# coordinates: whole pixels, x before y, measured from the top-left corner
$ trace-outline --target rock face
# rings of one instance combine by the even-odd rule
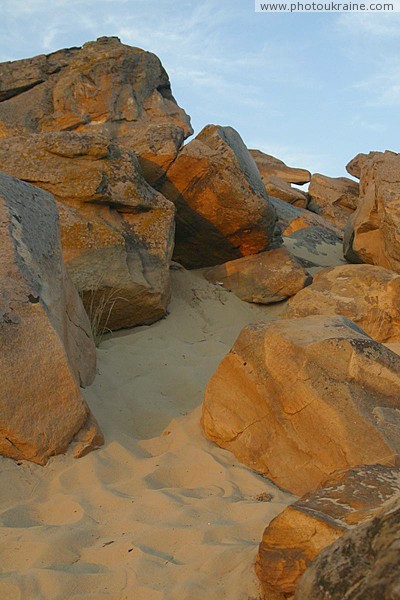
[[[311,178],[310,184],[308,192],[310,197],[309,209],[314,211],[333,223],[338,227],[344,229],[350,216],[357,208],[359,197],[359,184],[350,179],[345,177],[337,178],[332,178],[319,174],[313,174]]]
[[[265,249],[272,241],[276,218],[275,211],[270,205],[256,166],[238,133],[233,128],[210,125],[203,129],[197,137],[183,148],[163,179],[157,183],[157,187],[165,197],[174,202],[177,209],[175,259],[187,268],[197,268],[216,265],[230,260],[257,253]]]
[[[325,269],[316,274],[312,284],[290,301],[287,314],[291,318],[313,315],[342,315],[352,320],[364,330],[370,336],[380,342],[400,342],[400,276],[383,268],[370,265],[347,265]]]
[[[400,155],[388,151],[384,153],[371,153],[361,162],[360,187],[360,203],[350,223],[346,236],[344,249],[346,258],[352,262],[362,262],[378,265],[400,273]]]
[[[8,138],[18,134],[54,131],[67,131],[101,133],[134,151],[138,156],[146,176],[152,181],[160,176],[172,162],[185,138],[193,133],[188,115],[177,105],[172,95],[169,79],[159,60],[154,54],[122,44],[118,38],[106,37],[86,44],[81,48],[72,48],[58,51],[47,56],[41,55],[33,58],[0,64],[0,137]]]
[[[331,544],[356,525],[371,519],[379,512],[383,503],[400,494],[400,468],[387,467],[380,465],[370,465],[339,472],[329,479],[318,489],[306,495],[288,507],[269,524],[265,530],[259,549],[256,565],[256,571],[262,585],[265,598],[278,600],[292,597],[300,579],[310,563],[325,548]],[[301,599],[314,598],[313,594],[305,594]]]
[[[296,259],[290,255],[286,248],[282,247],[268,250],[259,254],[238,259],[213,268],[205,272],[205,277],[213,283],[217,283],[230,290],[244,301],[265,304],[269,304],[282,301],[294,295],[310,283],[312,279],[306,271]]]
[[[263,182],[269,195],[277,198],[294,205],[301,207],[306,208],[308,203],[308,194],[290,185],[293,183],[300,184],[304,184],[310,181],[311,174],[308,170],[288,167],[284,162],[270,155],[268,155],[258,150],[250,150],[249,152],[255,161],[260,173]]]
[[[379,598],[390,599],[397,599],[400,594],[400,582],[399,569],[400,553],[399,544],[400,514],[399,497],[389,502],[373,520],[363,524],[350,531],[339,540],[324,550],[310,566],[301,580],[295,595],[296,600],[302,600],[309,597],[315,600],[370,600]]]
[[[271,196],[269,199],[270,203],[274,208],[277,214],[277,226],[282,236],[288,236],[300,230],[310,227],[320,227],[336,235],[336,237],[343,238],[343,231],[332,223],[320,216],[310,211],[287,203],[277,198]]]
[[[0,454],[16,459],[27,459],[43,465],[51,455],[64,452],[73,438],[90,419],[89,410],[80,392],[79,383],[89,384],[94,377],[95,361],[95,347],[90,331],[90,325],[78,295],[65,270],[62,259],[56,205],[50,194],[0,173],[0,373]],[[101,443],[102,437],[97,427],[97,444]]]
[[[83,300],[95,330],[115,329],[153,322],[165,314],[170,295],[169,265],[173,247],[174,223],[174,206],[144,182],[134,154],[99,134],[56,132],[14,137],[0,141],[0,169],[10,174],[51,192],[56,198],[60,214],[63,255],[69,272]]]
[[[367,160],[375,156],[381,154],[378,152],[370,152],[369,154],[361,153],[357,155],[346,165],[346,169],[349,174],[356,178],[360,179],[363,166],[366,161]]]
[[[400,447],[400,357],[366,335],[353,323],[342,317],[313,316],[251,325],[243,329],[229,354],[225,357],[208,383],[203,404],[202,426],[207,438],[233,452],[240,461],[274,481],[278,486],[300,495],[312,490],[335,471],[361,464],[395,464]]]

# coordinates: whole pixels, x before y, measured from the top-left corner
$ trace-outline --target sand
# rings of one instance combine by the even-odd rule
[[[232,294],[205,281],[199,273],[176,270],[172,272],[173,294],[169,316],[158,323],[117,334],[102,342],[98,351],[98,374],[94,384],[84,393],[105,434],[106,442],[103,448],[77,461],[69,455],[52,458],[45,468],[28,463],[17,464],[8,459],[0,458],[0,600],[126,599],[133,600],[252,600],[261,597],[253,566],[264,528],[294,498],[242,465],[228,452],[217,447],[203,437],[199,424],[203,394],[207,382],[222,358],[229,350],[242,327],[251,322],[279,317],[285,306],[259,307],[242,302]],[[270,502],[256,499],[261,494],[271,494]]]

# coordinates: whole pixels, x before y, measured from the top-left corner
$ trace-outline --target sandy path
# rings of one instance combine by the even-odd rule
[[[28,463],[19,466],[9,459],[0,459],[0,598],[7,600],[123,599],[130,600],[244,600],[259,598],[259,589],[253,571],[255,555],[264,527],[292,499],[267,481],[239,464],[231,454],[211,444],[202,436],[199,426],[200,408],[206,383],[243,326],[252,321],[279,316],[280,307],[258,308],[244,303],[231,294],[204,281],[200,274],[175,271],[173,275],[174,295],[168,317],[157,324],[125,332],[103,342],[99,350],[99,374],[86,396],[106,436],[105,447],[78,461],[68,456],[55,457],[44,469]],[[272,494],[272,502],[260,502],[255,497],[264,492]]]

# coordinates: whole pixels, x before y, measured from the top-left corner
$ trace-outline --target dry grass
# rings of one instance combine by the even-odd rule
[[[80,293],[81,298],[90,321],[93,338],[97,347],[100,345],[104,335],[112,331],[108,326],[112,313],[117,302],[127,300],[121,295],[121,290],[111,288],[101,289],[101,285],[97,286],[93,286],[91,290],[86,290]]]

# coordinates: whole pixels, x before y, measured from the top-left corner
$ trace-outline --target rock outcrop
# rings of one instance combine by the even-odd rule
[[[345,237],[344,252],[347,259],[352,262],[361,262],[378,265],[400,273],[400,155],[387,151],[381,154],[376,152],[368,154],[360,163],[360,200],[359,205],[350,222]]]
[[[308,203],[308,194],[297,188],[292,187],[292,183],[301,185],[310,182],[311,173],[308,170],[288,167],[284,162],[270,155],[268,155],[258,150],[250,150],[249,152],[255,161],[260,173],[262,180],[269,195],[275,197],[295,206],[306,208]]]
[[[348,532],[339,540],[324,550],[313,562],[302,578],[296,592],[295,599],[300,600],[311,598],[315,600],[352,600],[395,599],[399,597],[400,591],[400,577],[399,573],[400,551],[400,512],[399,497],[387,503],[373,520],[363,524]]]
[[[308,288],[303,290],[294,298],[290,300],[287,314],[289,318],[304,317],[311,315],[341,315],[347,317],[358,325],[370,336],[380,342],[400,342],[400,276],[395,273],[383,268],[370,265],[347,265],[325,269],[316,274],[312,283]]]
[[[378,152],[370,152],[369,154],[361,153],[358,154],[346,165],[346,169],[349,174],[358,179],[360,179],[363,166],[366,161],[367,160],[375,156],[381,154]]]
[[[173,248],[174,224],[174,206],[144,181],[134,154],[99,134],[67,132],[54,132],[21,136],[0,140],[0,169],[10,174],[51,192],[56,198],[60,216],[63,253],[68,270],[79,292],[96,331],[126,327],[152,322],[165,315],[170,295],[170,283],[169,266]]]
[[[265,599],[282,600],[292,598],[301,577],[309,565],[320,552],[339,538],[356,525],[371,519],[380,511],[384,503],[400,494],[400,468],[388,467],[380,465],[369,465],[338,472],[315,491],[311,492],[289,506],[270,523],[265,530],[259,549],[256,565],[256,571],[262,585]],[[313,594],[305,594],[300,600],[315,598]]]
[[[47,55],[0,64],[0,137],[7,138],[20,134],[56,131],[67,131],[101,133],[134,151],[138,157],[146,177],[152,182],[162,175],[174,159],[185,138],[193,133],[188,115],[177,105],[172,93],[168,76],[155,54],[122,44],[116,37],[103,37],[94,42],[87,43],[81,48],[70,48]]]
[[[205,272],[204,276],[212,283],[216,283],[231,291],[244,301],[265,304],[269,304],[282,301],[294,295],[311,282],[312,278],[302,266],[284,247],[270,249],[256,255],[248,256],[217,266]]]
[[[347,177],[333,178],[318,174],[312,174],[308,192],[309,193],[310,201],[308,208],[321,215],[339,228],[344,229],[350,217],[357,207],[359,199],[359,184]]]
[[[62,259],[56,204],[50,194],[0,173],[0,373],[0,454],[16,459],[26,459],[43,465],[51,455],[64,452],[73,438],[92,418],[79,388],[79,382],[87,386],[95,375],[95,346],[91,335],[89,322],[78,295],[65,269]],[[79,448],[82,453],[88,444],[93,447],[93,437]],[[101,432],[96,428],[96,445],[102,442]]]
[[[188,268],[197,268],[216,265],[231,260],[263,251],[272,241],[276,218],[275,212],[269,203],[267,195],[256,166],[238,133],[233,128],[210,125],[202,130],[194,140],[185,145],[163,179],[158,182],[156,187],[167,198],[175,204],[177,212],[176,229],[175,260]]]
[[[225,357],[208,383],[203,404],[202,428],[209,439],[234,453],[239,460],[272,480],[279,486],[300,496],[313,489],[335,471],[361,464],[395,464],[400,448],[400,357],[368,336],[353,323],[342,317],[313,316],[251,325],[243,329],[229,354]]]

